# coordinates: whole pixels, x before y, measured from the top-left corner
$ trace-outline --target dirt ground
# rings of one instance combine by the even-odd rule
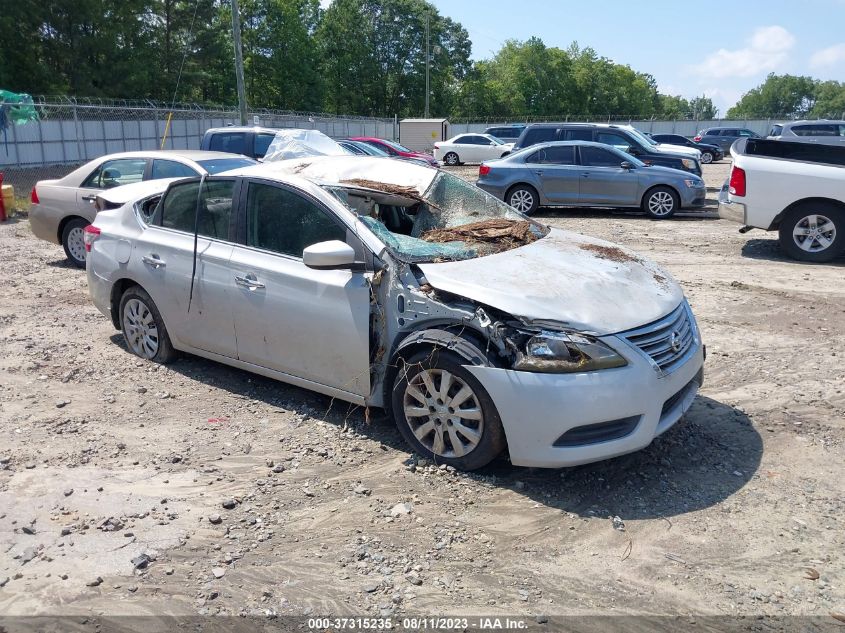
[[[845,262],[811,266],[783,258],[773,235],[756,232],[740,235],[735,224],[717,219],[712,200],[707,210],[655,222],[639,214],[588,210],[539,212],[542,221],[625,245],[660,263],[680,282],[689,297],[707,345],[706,383],[686,418],[640,453],[584,467],[552,471],[517,468],[502,461],[478,473],[465,474],[413,461],[392,424],[306,391],[190,356],[164,368],[129,355],[120,336],[88,300],[85,273],[67,266],[61,248],[32,238],[26,219],[0,225],[3,280],[0,297],[0,614],[505,614],[535,616],[566,614],[817,615],[845,612],[845,394]],[[711,199],[728,173],[728,163],[704,166]],[[460,170],[472,179],[476,166]]]

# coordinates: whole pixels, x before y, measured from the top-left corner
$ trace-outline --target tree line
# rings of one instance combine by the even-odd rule
[[[781,75],[770,74],[761,85],[745,93],[736,105],[728,110],[728,116],[735,118],[845,118],[845,83],[831,80],[821,81],[807,76]]]
[[[660,93],[652,76],[611,60],[575,43],[565,49],[547,46],[539,38],[507,41],[491,59],[472,62],[468,31],[424,0],[335,0],[324,10],[318,0],[240,0],[246,91],[250,106],[368,116],[418,116],[423,113],[425,94],[426,23],[430,32],[431,114],[453,117],[491,117],[512,118],[572,115],[597,117],[714,118],[718,113],[708,97],[690,99]],[[0,88],[18,92],[96,97],[131,98],[230,105],[236,102],[230,0],[0,0]]]

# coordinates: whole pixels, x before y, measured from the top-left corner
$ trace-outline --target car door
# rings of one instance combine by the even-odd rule
[[[301,261],[304,248],[320,241],[339,240],[351,243],[356,240],[326,206],[303,191],[273,182],[253,179],[246,182],[240,214],[240,244],[235,247],[232,257],[229,284],[235,296],[235,325],[239,360],[303,379],[315,384],[315,390],[320,385],[366,397],[370,391],[369,358],[369,273],[346,270],[317,270],[309,268]],[[364,247],[357,243],[356,253]]]
[[[78,211],[85,216],[91,215],[95,196],[103,190],[143,181],[149,160],[145,158],[130,157],[106,160],[99,165],[82,183],[76,194],[76,206]]]
[[[232,254],[234,230],[233,201],[237,195],[238,182],[232,178],[205,178],[199,202],[199,216],[196,218],[200,179],[175,183],[169,188],[153,215],[152,221],[133,245],[131,267],[139,284],[148,291],[158,308],[172,338],[186,346],[232,358],[237,356],[232,309],[232,293],[229,283],[229,260]],[[197,221],[196,266],[194,274],[194,231],[195,217]]]
[[[487,159],[498,158],[498,156],[493,156],[489,150],[492,146],[492,142],[485,138],[479,135],[471,135],[467,137],[467,145],[462,150],[467,157],[463,160],[466,162],[482,162]]]
[[[606,148],[589,145],[579,146],[581,174],[579,186],[579,200],[582,205],[636,206],[638,202],[638,178],[635,170],[622,168],[621,164],[625,159],[624,155]]]
[[[575,146],[549,146],[538,150],[525,159],[525,168],[531,170],[539,183],[545,197],[551,205],[579,205],[579,191],[581,175],[581,170],[575,159]]]

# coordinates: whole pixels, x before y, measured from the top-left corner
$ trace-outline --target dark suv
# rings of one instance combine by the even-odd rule
[[[646,163],[683,170],[701,176],[702,172],[699,160],[700,153],[692,151],[688,153],[668,151],[650,142],[637,130],[629,126],[602,124],[559,123],[557,124],[534,124],[527,126],[515,144],[514,152],[534,144],[555,141],[589,141],[610,145],[631,155]]]
[[[693,141],[703,143],[716,145],[720,146],[725,153],[729,152],[732,145],[738,138],[762,138],[759,134],[748,129],[732,127],[715,127],[702,130],[694,137]]]
[[[509,124],[511,125],[495,126],[486,128],[483,133],[493,136],[507,143],[516,141],[520,136],[522,132],[527,126],[523,124]]]

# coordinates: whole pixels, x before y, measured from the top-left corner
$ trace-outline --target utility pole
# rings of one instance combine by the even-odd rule
[[[425,107],[424,118],[430,118],[429,99],[430,101],[430,15],[427,11],[426,16],[426,49],[425,82]]]
[[[247,108],[245,92],[243,60],[240,25],[239,15],[238,0],[231,0],[232,18],[233,38],[235,57],[235,67],[240,120],[241,125],[246,125],[247,121]]]

